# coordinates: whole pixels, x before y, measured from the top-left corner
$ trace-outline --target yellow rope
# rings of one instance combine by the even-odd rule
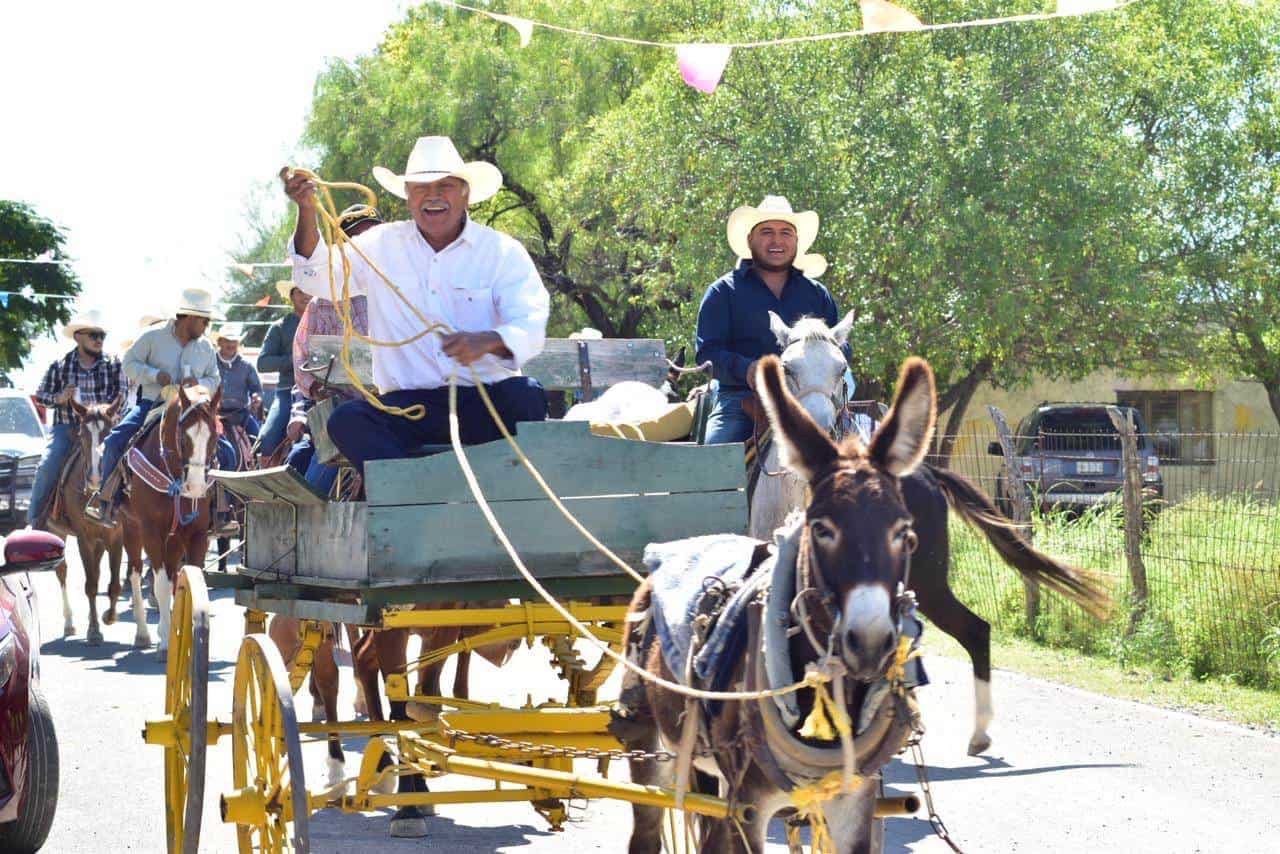
[[[790,794],[791,803],[802,817],[809,821],[811,830],[811,850],[825,854],[836,854],[837,850],[828,828],[822,806],[826,802],[841,795],[852,793],[863,785],[865,778],[855,774],[847,782],[842,772],[834,771],[815,783],[792,790]]]

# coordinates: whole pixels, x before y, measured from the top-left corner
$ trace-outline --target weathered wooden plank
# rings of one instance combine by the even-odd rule
[[[295,546],[297,541],[296,510],[293,505],[281,502],[252,501],[245,505],[246,520],[242,559],[245,567],[287,575],[295,572],[297,567]]]
[[[325,600],[312,600],[266,595],[256,589],[237,590],[235,596],[237,604],[273,614],[298,618],[349,623],[354,625],[375,626],[381,623],[381,607],[360,603],[350,603]]]
[[[563,498],[596,495],[647,493],[680,493],[744,488],[746,479],[741,444],[702,446],[688,444],[648,443],[592,435],[586,422],[544,422],[520,424],[518,443],[558,496]],[[376,506],[474,501],[453,452],[423,458],[377,461],[366,463],[366,489],[370,506]],[[528,473],[504,439],[468,448],[466,453],[485,495],[491,499],[516,500],[545,498],[543,491]]]
[[[299,506],[324,504],[325,496],[319,493],[296,471],[288,465],[254,471],[240,472],[212,470],[210,476],[236,495],[249,500],[268,501],[283,501]]]
[[[598,391],[625,380],[641,381],[656,387],[662,383],[667,370],[664,341],[655,339],[599,339],[586,341],[593,387]],[[528,361],[522,370],[525,374],[536,379],[549,390],[581,389],[577,340],[563,339],[547,339],[543,352]],[[317,336],[308,338],[308,365],[323,369],[317,375],[332,385],[352,385],[338,357],[342,344],[342,336]],[[370,346],[364,342],[352,341],[349,353],[351,366],[365,385],[372,385],[372,359]]]
[[[390,579],[427,582],[511,580],[519,575],[476,506],[469,504],[435,504],[368,508],[370,580]],[[717,532],[744,532],[747,518],[745,493],[741,491],[591,498],[567,502],[584,526],[621,555],[634,559],[647,543]],[[539,576],[560,577],[620,574],[620,570],[603,559],[549,501],[500,501],[491,506],[528,566]]]
[[[368,576],[367,525],[367,505],[362,502],[327,502],[318,506],[300,507],[298,513],[298,540],[297,565],[303,574],[323,577],[364,581]]]
[[[253,587],[253,581],[250,577],[231,571],[226,572],[206,569],[203,573],[207,587],[211,589],[246,589]]]

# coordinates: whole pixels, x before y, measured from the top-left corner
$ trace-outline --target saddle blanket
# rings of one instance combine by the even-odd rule
[[[653,624],[666,665],[680,678],[684,678],[694,637],[696,618],[701,614],[720,612],[705,641],[697,652],[692,663],[693,673],[715,690],[722,690],[732,674],[732,666],[740,657],[746,641],[745,608],[767,580],[768,572],[756,572],[761,563],[764,543],[749,537],[729,534],[694,537],[672,542],[649,544],[643,557],[653,586]]]

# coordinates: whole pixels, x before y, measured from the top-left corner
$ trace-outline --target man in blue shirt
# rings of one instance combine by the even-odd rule
[[[730,246],[740,260],[735,269],[710,285],[702,301],[697,322],[697,363],[710,362],[719,388],[718,400],[708,420],[704,442],[710,444],[746,441],[752,434],[752,420],[743,410],[743,401],[754,394],[752,387],[754,363],[764,355],[781,353],[779,341],[770,326],[769,311],[776,313],[789,327],[802,317],[819,317],[831,328],[838,323],[838,309],[829,291],[815,279],[827,269],[824,257],[807,252],[817,237],[819,218],[815,211],[793,212],[790,203],[781,196],[767,196],[759,207],[741,206],[730,215],[727,230]]]

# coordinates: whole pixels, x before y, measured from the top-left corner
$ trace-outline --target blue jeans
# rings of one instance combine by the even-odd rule
[[[304,437],[292,445],[291,449],[286,459],[286,464],[305,477],[308,470],[314,454],[314,448],[308,436]]]
[[[743,410],[742,402],[754,394],[748,389],[728,389],[720,388],[718,399],[707,421],[704,444],[718,444],[744,442],[751,437],[753,430],[753,420]]]
[[[382,395],[381,400],[386,404],[400,408],[422,403],[427,411],[425,417],[417,422],[382,412],[363,400],[349,401],[336,408],[326,424],[330,439],[359,472],[364,473],[364,463],[370,460],[405,458],[413,448],[426,444],[448,444],[450,440],[448,386],[434,389],[402,390]],[[504,423],[514,432],[519,422],[546,420],[547,411],[546,397],[542,386],[532,378],[520,376],[485,386]],[[478,444],[502,438],[476,388],[459,386],[458,391],[458,413],[461,438],[465,444]]]
[[[328,465],[322,463],[313,456],[305,473],[306,481],[323,494],[328,495],[332,489],[338,473],[338,466]]]
[[[52,427],[44,455],[35,476],[30,499],[29,517],[34,520],[41,519],[47,510],[46,505],[53,493],[64,463],[73,448],[73,431],[71,425],[59,422]]]
[[[229,439],[224,436],[217,437],[216,456],[219,471],[235,471],[239,469],[239,455],[235,446]]]
[[[104,482],[118,463],[128,443],[143,425],[147,415],[154,405],[152,401],[140,400],[113,429],[104,441],[104,448],[101,464],[101,475]]]
[[[289,419],[292,400],[292,386],[275,391],[267,416],[260,433],[260,452],[265,455],[271,455],[284,439]]]

